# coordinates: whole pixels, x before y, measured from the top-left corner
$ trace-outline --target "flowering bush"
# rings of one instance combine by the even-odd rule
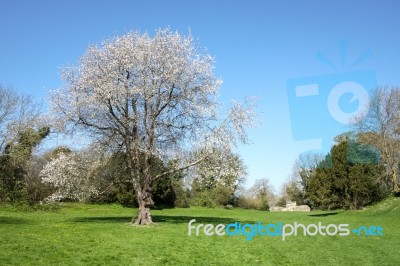
[[[75,153],[68,153],[70,154],[61,153],[60,155],[48,163],[43,169],[40,174],[42,181],[53,185],[58,190],[46,199],[49,201],[59,201],[68,199],[82,201],[87,201],[91,195],[99,193],[93,184],[93,170],[97,167],[97,163],[90,160],[81,154]]]

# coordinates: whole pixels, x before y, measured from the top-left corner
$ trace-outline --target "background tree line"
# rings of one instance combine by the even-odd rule
[[[335,143],[331,149],[330,153],[325,156],[310,153],[301,155],[294,165],[291,178],[285,184],[283,188],[283,198],[295,200],[301,203],[308,204],[314,208],[327,209],[343,208],[348,209],[359,209],[382,199],[389,194],[399,195],[400,153],[400,91],[399,87],[378,87],[371,95],[368,105],[364,112],[353,118],[352,125],[353,132],[343,133],[335,138]]]
[[[111,152],[98,145],[91,145],[85,149],[77,150],[64,146],[57,147],[38,152],[37,148],[49,135],[51,130],[44,116],[41,112],[40,105],[35,104],[31,97],[18,95],[11,87],[0,86],[0,202],[12,204],[20,203],[33,205],[39,203],[58,201],[71,201],[109,203],[119,203],[125,206],[138,207],[137,200],[131,183],[129,169],[127,165],[126,155],[123,151]],[[245,179],[246,173],[243,163],[238,155],[220,150],[189,171],[185,170],[173,172],[153,183],[151,189],[154,196],[155,207],[187,207],[191,205],[206,206],[222,206],[230,204],[235,204],[236,192]],[[150,159],[150,173],[154,175],[174,169],[174,161],[166,162],[153,155]],[[145,155],[141,154],[140,159],[139,172],[143,174]],[[198,153],[208,152],[204,150]]]
[[[130,207],[138,207],[137,200],[132,187],[126,159],[126,154],[122,151],[112,153],[98,145],[93,145],[80,150],[75,150],[65,146],[61,146],[38,152],[37,148],[49,135],[51,130],[44,121],[47,121],[41,113],[40,106],[34,103],[32,98],[18,95],[13,89],[0,86],[0,95],[2,116],[1,125],[1,139],[2,147],[0,155],[0,202],[13,204],[20,203],[33,205],[40,203],[59,201],[72,201],[106,203],[118,203]],[[256,181],[255,185],[248,190],[242,188],[247,175],[245,166],[238,155],[221,149],[209,154],[205,160],[190,169],[172,173],[154,182],[151,189],[154,196],[155,207],[178,207],[201,206],[207,207],[228,206],[236,206],[264,210],[268,210],[273,188],[267,179],[261,179]],[[174,161],[165,163],[159,158],[153,156],[150,163],[150,170],[153,175],[173,168]],[[208,151],[200,149],[201,157]],[[142,162],[140,171],[142,173],[144,167]],[[142,153],[141,162],[145,159]]]
[[[152,224],[151,208],[159,206],[185,206],[191,205],[210,206],[236,205],[266,210],[271,205],[282,204],[285,198],[306,203],[316,208],[345,208],[356,209],[379,200],[389,191],[399,193],[400,93],[398,88],[377,88],[371,98],[367,111],[354,118],[355,135],[345,134],[339,135],[329,154],[310,165],[295,166],[294,178],[285,184],[282,196],[278,200],[267,179],[258,179],[250,190],[240,189],[246,174],[242,160],[234,152],[237,143],[248,144],[247,129],[257,125],[254,102],[248,99],[242,104],[233,100],[229,109],[222,111],[216,98],[222,81],[214,75],[215,58],[199,49],[191,35],[184,36],[167,28],[156,31],[154,36],[134,31],[105,40],[99,46],[91,45],[76,65],[63,68],[62,74],[63,86],[51,93],[49,114],[43,115],[40,107],[28,96],[19,95],[9,88],[0,87],[0,201],[11,203],[25,201],[31,204],[43,200],[67,200],[117,202],[138,207],[138,214],[132,218],[135,224]],[[92,143],[89,147],[76,149],[61,147],[39,154],[36,149],[49,135],[56,132],[82,134]]]
[[[156,208],[200,206],[210,207],[223,206],[235,206],[263,210],[268,210],[270,206],[284,206],[287,200],[294,200],[301,204],[309,204],[312,208],[327,209],[359,209],[380,200],[390,193],[397,193],[399,176],[398,129],[397,117],[393,113],[396,107],[392,98],[398,97],[397,89],[384,89],[380,88],[372,95],[370,112],[356,118],[354,126],[356,131],[344,133],[336,137],[330,152],[326,156],[310,153],[300,155],[294,165],[291,178],[284,183],[280,196],[277,196],[267,177],[257,180],[253,186],[247,190],[242,187],[246,177],[246,168],[238,155],[221,150],[190,169],[174,172],[153,183],[151,188],[154,198]],[[39,153],[34,151],[50,133],[50,128],[43,123],[44,119],[40,115],[40,106],[34,103],[30,97],[17,95],[12,89],[0,86],[1,112],[0,201],[4,203],[25,203],[34,204],[46,201],[75,201],[109,203],[119,203],[125,206],[138,207],[137,200],[133,191],[126,162],[126,155],[123,151],[111,153],[95,145],[75,151],[67,147],[58,147]],[[168,172],[173,165],[173,160],[166,163],[154,156],[150,160],[150,172],[154,175],[161,172]],[[143,154],[140,161],[145,159]],[[198,153],[208,152],[204,150]]]

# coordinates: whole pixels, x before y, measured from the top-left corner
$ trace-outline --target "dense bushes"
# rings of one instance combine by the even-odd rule
[[[42,192],[40,186],[37,182],[38,180],[28,175],[33,172],[32,167],[32,151],[49,133],[49,128],[45,127],[38,130],[28,129],[20,133],[17,140],[8,143],[5,147],[3,152],[0,156],[0,202],[11,203],[17,203],[24,202],[32,204],[40,200],[40,195]]]
[[[268,211],[270,207],[268,201],[269,200],[259,198],[249,197],[241,196],[243,197],[239,197],[237,201],[237,206],[241,208],[248,209],[253,209],[257,210]]]
[[[205,188],[199,183],[198,179],[195,179],[192,184],[191,197],[190,201],[191,205],[195,206],[210,207],[224,206],[230,204],[234,204],[235,197],[234,192],[231,187],[224,186],[221,184],[217,184],[210,188]]]

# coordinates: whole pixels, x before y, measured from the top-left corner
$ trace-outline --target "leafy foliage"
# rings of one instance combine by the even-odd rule
[[[205,160],[194,166],[190,174],[192,180],[193,178],[191,192],[191,201],[193,205],[207,207],[224,206],[230,204],[234,204],[235,197],[235,193],[244,180],[247,174],[243,163],[239,156],[229,151],[224,151],[216,149],[209,155],[207,155]],[[203,149],[200,153],[206,153]]]
[[[384,172],[382,167],[379,163],[379,155],[376,150],[368,146],[361,144],[350,138],[340,139],[340,142],[332,147],[331,151],[315,170],[311,177],[307,193],[310,200],[314,207],[325,209],[333,209],[337,208],[352,209],[359,209],[369,204],[379,201],[385,194],[385,188],[379,181],[381,176]]]
[[[138,207],[137,199],[135,195],[126,161],[126,155],[122,152],[118,152],[111,155],[103,164],[99,165],[97,169],[93,173],[96,177],[96,183],[98,187],[99,193],[91,196],[90,200],[94,202],[116,202],[128,207]],[[189,207],[188,202],[188,197],[186,191],[184,191],[182,182],[184,177],[179,173],[175,173],[156,180],[152,185],[152,194],[154,194],[154,198],[155,206],[159,208],[166,207],[172,207],[176,206],[183,207]],[[150,170],[154,175],[162,171],[167,171],[171,164],[164,165],[164,164],[160,159],[153,157]],[[142,163],[140,171],[141,173],[143,170],[143,165]],[[142,160],[145,158],[142,154]]]
[[[27,173],[26,169],[27,165],[31,158],[32,151],[49,133],[49,128],[45,127],[38,130],[28,129],[20,133],[17,141],[7,143],[3,153],[0,157],[0,201],[12,203],[23,201],[28,201],[28,190],[27,183],[25,181],[25,177]]]

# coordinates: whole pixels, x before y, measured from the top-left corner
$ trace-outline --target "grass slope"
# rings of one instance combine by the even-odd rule
[[[400,261],[400,198],[390,198],[363,211],[343,212],[275,213],[237,209],[231,210],[199,208],[154,210],[153,214],[156,224],[151,226],[131,226],[130,221],[134,210],[115,205],[64,204],[61,209],[50,211],[29,211],[4,206],[0,207],[0,265],[7,265],[151,265],[370,265],[397,265]],[[284,242],[280,237],[258,236],[247,242],[244,236],[188,236],[188,221],[194,218],[197,223],[227,224],[236,221],[243,223],[254,223],[259,221],[263,223],[292,223],[296,221],[305,225],[313,223],[333,224],[348,223],[351,227],[380,225],[384,230],[384,236],[358,236],[351,234],[347,237],[331,236],[306,236],[288,237]]]

